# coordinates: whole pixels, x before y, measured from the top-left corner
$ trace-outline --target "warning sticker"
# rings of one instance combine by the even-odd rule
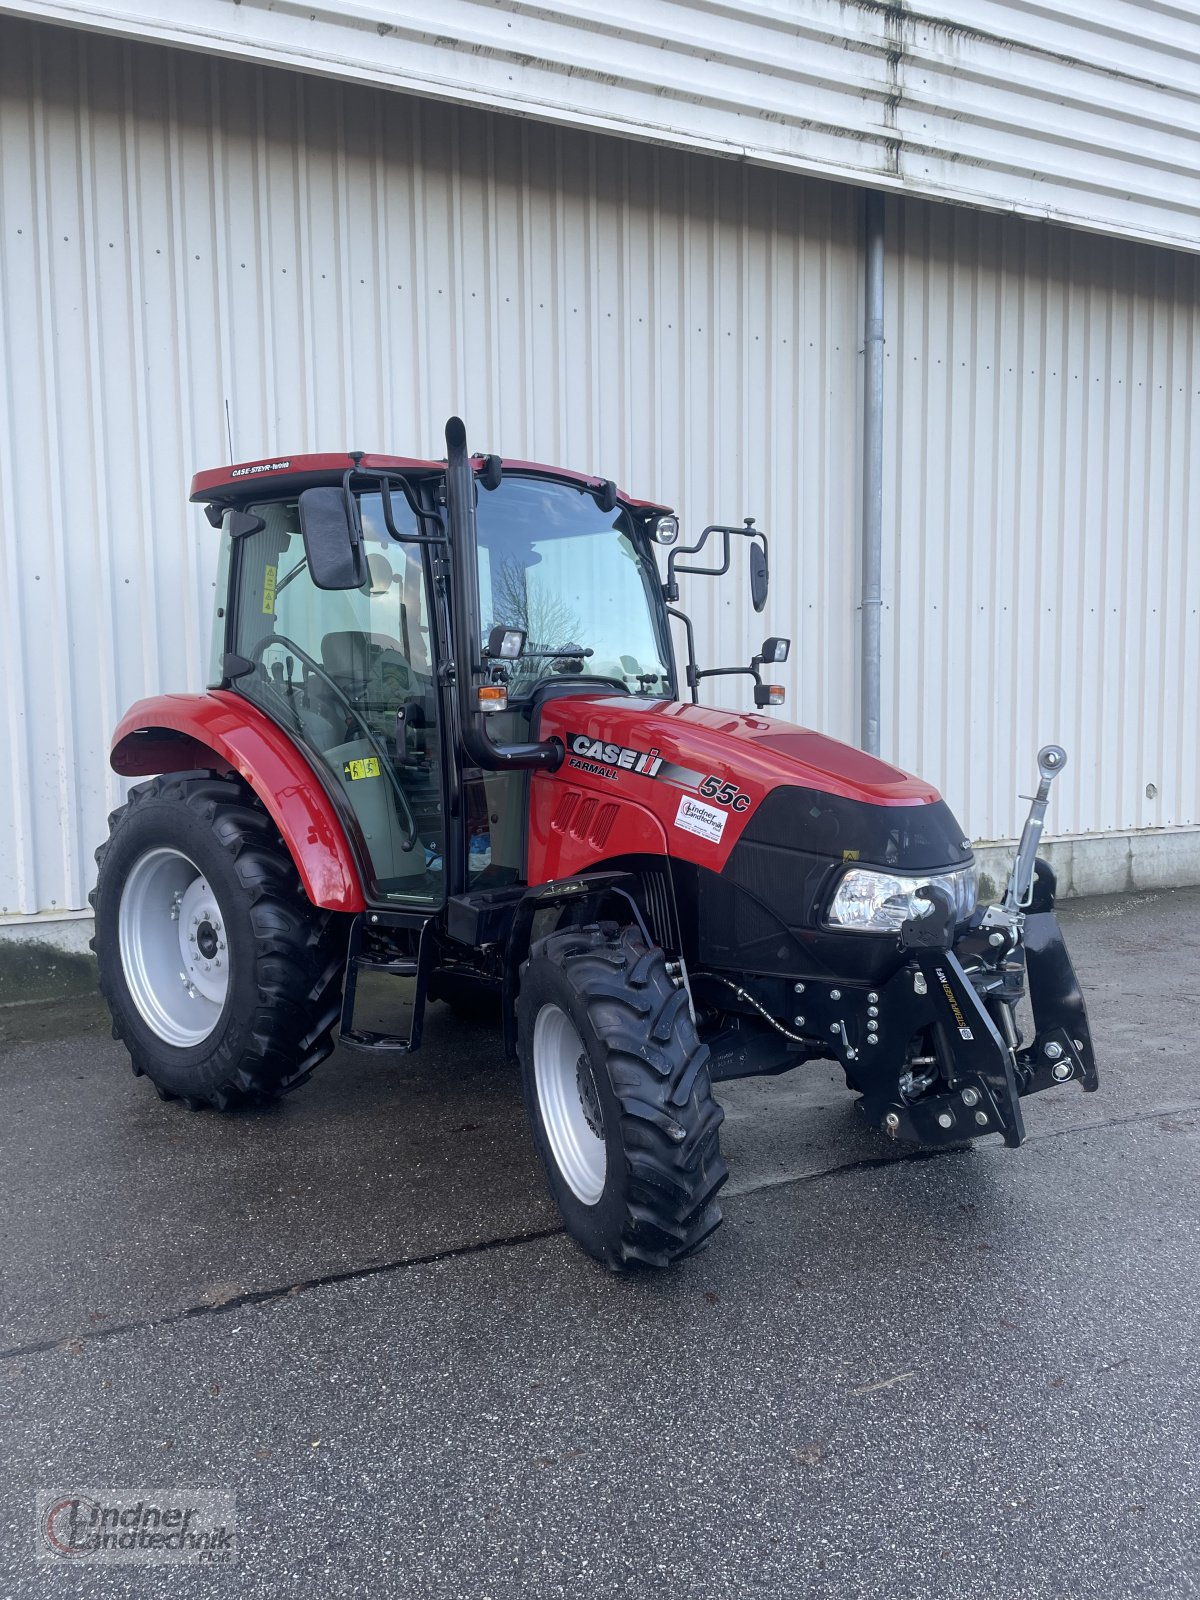
[[[675,820],[675,825],[713,843],[720,842],[729,813],[686,795],[681,798]]]
[[[264,569],[262,608],[263,614],[274,614],[277,576],[277,567],[273,565],[266,565]]]
[[[356,780],[373,777],[378,777],[380,773],[380,766],[378,758],[374,757],[350,760],[343,763],[343,770],[345,778],[349,780]]]

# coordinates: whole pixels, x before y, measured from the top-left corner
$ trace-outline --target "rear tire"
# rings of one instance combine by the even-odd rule
[[[526,1107],[551,1192],[569,1232],[588,1253],[617,1271],[638,1263],[662,1267],[697,1250],[722,1221],[715,1197],[728,1174],[718,1146],[723,1112],[711,1096],[708,1047],[700,1042],[690,1013],[687,992],[672,981],[661,949],[647,947],[638,931],[605,924],[557,932],[536,943],[522,971],[518,1003],[518,1052]]]
[[[349,918],[314,907],[304,894],[294,865],[265,809],[241,782],[203,774],[175,774],[140,785],[110,818],[110,839],[97,851],[98,881],[92,897],[100,988],[112,1015],[113,1035],[127,1045],[135,1074],[149,1077],[162,1097],[223,1110],[264,1102],[303,1083],[334,1047],[333,1031],[339,1020]]]

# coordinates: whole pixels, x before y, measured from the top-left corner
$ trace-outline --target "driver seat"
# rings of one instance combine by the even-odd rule
[[[370,677],[371,655],[371,637],[357,630],[346,630],[327,633],[323,636],[321,647],[322,665],[338,685],[357,699],[364,694]]]

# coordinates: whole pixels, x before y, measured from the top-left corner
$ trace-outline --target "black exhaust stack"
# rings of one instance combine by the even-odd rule
[[[478,610],[478,579],[475,520],[475,482],[466,447],[465,426],[459,417],[451,417],[446,424],[447,463],[446,486],[447,517],[451,564],[451,610],[455,655],[455,682],[463,747],[470,761],[487,770],[502,771],[558,768],[564,756],[563,748],[557,741],[496,745],[492,740],[476,701],[476,688],[483,675],[481,626]]]

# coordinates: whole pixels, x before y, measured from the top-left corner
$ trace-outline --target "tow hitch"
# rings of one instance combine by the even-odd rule
[[[976,911],[964,933],[954,939],[954,909],[945,891],[935,887],[922,892],[934,907],[929,914],[905,923],[899,939],[911,958],[879,996],[890,1033],[931,1039],[929,1054],[912,1058],[898,1082],[864,1085],[863,1114],[891,1137],[926,1144],[954,1143],[989,1132],[1001,1132],[1007,1145],[1018,1146],[1024,1138],[1021,1098],[1077,1079],[1088,1093],[1099,1083],[1084,1000],[1054,910],[1056,882],[1050,866],[1036,857],[1051,786],[1068,759],[1061,747],[1050,745],[1038,752],[1040,781],[1016,850],[1002,903]],[[1027,989],[1035,1025],[1031,1041],[1021,1038],[1015,1013]]]

